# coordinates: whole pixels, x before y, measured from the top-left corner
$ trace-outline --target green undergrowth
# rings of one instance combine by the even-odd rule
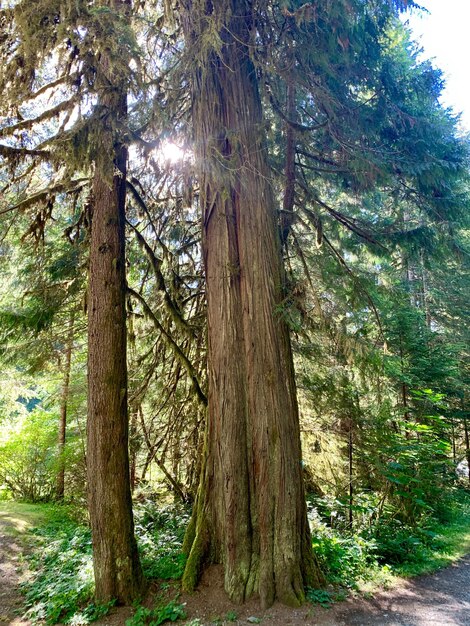
[[[183,605],[174,600],[151,609],[146,607],[140,606],[137,607],[132,617],[126,620],[126,626],[159,626],[162,624],[169,622],[174,622],[180,619],[184,619],[186,616]]]
[[[1,505],[0,513],[12,527],[12,532],[27,533],[32,543],[28,564],[31,574],[22,586],[22,591],[25,597],[26,617],[34,623],[55,624],[59,622],[76,626],[90,623],[106,614],[112,605],[96,606],[92,601],[94,591],[91,534],[88,526],[79,522],[71,510],[65,507],[53,505],[31,505],[8,502]],[[189,518],[189,510],[176,506],[161,507],[150,500],[135,505],[135,528],[144,571],[147,579],[180,579],[185,563],[181,548],[185,528]],[[143,619],[142,623],[155,625],[168,614],[164,621],[168,621],[179,612],[171,603],[151,610],[156,613],[145,614],[149,609],[142,608],[135,619]]]
[[[314,549],[330,586],[322,590],[307,589],[307,597],[311,602],[327,608],[332,602],[343,599],[350,590],[373,591],[379,587],[389,586],[397,576],[412,576],[430,572],[449,564],[470,551],[470,493],[458,489],[451,500],[434,515],[422,516],[418,524],[407,525],[396,516],[383,517],[379,522],[373,516],[359,526],[359,519],[352,533],[337,518],[332,528],[331,516],[321,515],[313,505],[310,510]],[[90,531],[85,524],[79,523],[71,510],[61,506],[20,504],[12,502],[0,502],[0,517],[7,525],[7,532],[15,537],[29,538],[28,563],[31,574],[23,585],[27,618],[34,623],[82,625],[90,623],[106,613],[112,605],[98,606],[93,604],[93,575]],[[135,505],[135,527],[144,570],[148,579],[176,580],[181,577],[185,563],[181,553],[182,540],[189,517],[189,510],[174,505],[161,507],[150,500]],[[182,618],[184,608],[176,601],[165,598],[154,608],[138,607],[126,626],[156,625]],[[162,588],[172,583],[160,582]]]
[[[71,517],[51,519],[46,524],[38,526],[33,532],[37,541],[37,545],[29,560],[29,566],[32,574],[23,586],[27,611],[25,615],[34,623],[43,622],[50,624],[62,623],[75,625],[86,624],[103,615],[108,607],[98,607],[91,604],[94,590],[92,557],[91,536],[89,528],[79,524]]]
[[[134,512],[136,534],[138,541],[142,564],[145,575],[148,579],[180,579],[183,573],[186,560],[181,551],[185,530],[189,521],[190,513],[189,508],[179,505],[168,505],[160,508],[152,500],[147,500],[135,505]]]
[[[451,501],[435,515],[423,516],[418,524],[409,525],[392,516],[363,526],[355,531],[333,528],[321,520],[316,509],[309,511],[313,534],[313,547],[332,591],[308,590],[307,596],[312,602],[325,606],[337,599],[338,589],[341,600],[341,589],[370,592],[380,587],[390,586],[397,577],[408,577],[429,573],[446,566],[470,552],[470,493],[459,489]]]
[[[399,556],[393,564],[393,571],[398,575],[407,577],[430,573],[436,570],[449,565],[470,552],[470,492],[462,492],[442,519],[430,519],[421,530],[421,535],[416,533],[415,544],[402,552],[397,548],[407,543],[403,533],[390,541],[388,545],[391,549],[392,553]],[[402,536],[402,543],[399,541]]]

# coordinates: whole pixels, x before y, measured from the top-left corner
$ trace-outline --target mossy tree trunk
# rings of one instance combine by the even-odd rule
[[[116,129],[125,124],[127,116],[125,77],[120,80],[113,70],[112,56],[106,50],[101,54],[97,87],[102,119],[93,185],[93,209],[90,251],[88,303],[88,399],[87,454],[88,498],[92,533],[96,597],[97,602],[106,602],[114,598],[119,603],[130,603],[141,595],[143,579],[134,534],[129,470],[126,341],[125,220],[127,148],[120,141]],[[112,9],[124,10],[127,3],[113,0]]]
[[[282,314],[283,286],[284,282],[277,214],[263,142],[263,122],[255,69],[248,53],[252,33],[251,4],[244,0],[181,2],[187,46],[197,46],[202,63],[192,76],[193,114],[203,225],[203,250],[207,284],[209,401],[204,465],[196,504],[184,547],[189,556],[183,580],[184,589],[194,589],[202,569],[209,563],[224,563],[225,589],[233,601],[240,602],[257,592],[264,607],[276,600],[296,606],[304,599],[304,586],[319,584],[321,577],[312,554],[303,487],[298,411],[289,333]],[[214,46],[207,44],[209,33],[217,28]]]

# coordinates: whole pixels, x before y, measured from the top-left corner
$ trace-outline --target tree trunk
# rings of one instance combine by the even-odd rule
[[[468,479],[470,484],[470,437],[468,423],[467,418],[464,418],[463,422],[464,422],[465,444],[466,455],[467,465]]]
[[[225,589],[233,601],[240,602],[257,592],[265,608],[276,600],[295,606],[304,600],[304,585],[316,585],[322,580],[312,553],[303,486],[298,411],[289,333],[282,312],[283,286],[284,282],[277,217],[262,138],[262,116],[255,69],[250,59],[248,46],[252,29],[250,3],[245,0],[227,0],[214,4],[182,1],[187,47],[199,46],[208,24],[217,24],[221,41],[221,49],[206,48],[202,66],[193,74],[193,114],[203,225],[203,250],[207,285],[209,397],[204,466],[193,517],[186,535],[184,549],[189,555],[182,585],[187,590],[195,588],[201,569],[210,562],[224,563]]]
[[[137,481],[137,456],[138,448],[136,440],[137,434],[137,429],[138,409],[134,409],[131,414],[130,425],[129,444],[130,466],[130,484],[131,492],[134,493]]]
[[[127,149],[120,143],[114,129],[125,123],[127,114],[125,82],[114,75],[110,55],[104,50],[101,59],[102,84],[98,91],[103,120],[100,137],[100,151],[96,164],[93,185],[93,210],[91,234],[88,303],[88,403],[87,446],[88,499],[93,542],[96,600],[102,603],[115,599],[120,603],[130,603],[141,595],[143,581],[134,534],[129,470],[126,343],[125,212]],[[123,9],[127,3],[116,0],[112,4],[116,11]]]
[[[65,350],[65,358],[59,417],[58,432],[58,455],[59,463],[56,481],[56,496],[58,500],[64,500],[65,484],[65,460],[64,456],[66,439],[67,411],[69,391],[71,366],[74,332],[74,312],[72,311],[70,316],[69,325],[69,331],[67,335]]]
[[[348,445],[348,462],[349,484],[349,526],[352,531],[353,525],[353,515],[354,493],[353,475],[354,467],[354,439],[353,420],[351,417],[349,420]]]

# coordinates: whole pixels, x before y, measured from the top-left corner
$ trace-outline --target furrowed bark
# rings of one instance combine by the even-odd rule
[[[225,589],[233,601],[242,602],[255,592],[265,607],[277,600],[295,606],[304,600],[304,585],[318,585],[322,580],[312,554],[303,487],[298,412],[289,332],[281,311],[284,281],[277,215],[262,138],[263,122],[255,69],[248,55],[252,24],[250,3],[244,0],[228,0],[218,3],[182,2],[186,45],[198,45],[209,22],[218,25],[222,46],[218,49],[211,48],[192,78],[194,127],[200,183],[203,226],[203,250],[207,285],[209,397],[204,467],[195,508],[184,547],[189,556],[182,586],[187,590],[193,589],[204,566],[211,562],[224,563]]]
[[[105,51],[101,60],[101,70],[107,79],[98,93],[100,104],[106,110],[101,131],[101,149],[95,165],[93,185],[93,209],[90,251],[88,303],[88,399],[87,454],[88,498],[92,534],[96,600],[102,604],[114,598],[118,603],[129,604],[141,595],[143,580],[134,533],[130,484],[128,445],[129,433],[127,395],[126,331],[125,218],[127,147],[119,142],[115,129],[127,119],[125,80],[119,82],[113,74],[112,65]],[[114,0],[113,8],[125,11],[126,2]]]

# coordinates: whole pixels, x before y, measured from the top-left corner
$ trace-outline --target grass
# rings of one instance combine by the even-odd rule
[[[53,504],[32,504],[16,502],[8,500],[0,500],[0,520],[6,523],[8,534],[15,538],[19,538],[23,537],[35,527],[41,526],[49,523],[55,520],[62,521],[64,517],[68,517],[68,513],[66,509]]]

